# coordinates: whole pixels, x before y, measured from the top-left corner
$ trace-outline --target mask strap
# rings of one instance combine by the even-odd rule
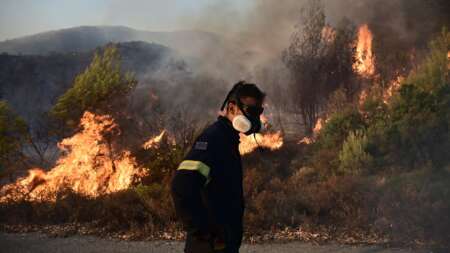
[[[230,91],[224,101],[221,107],[221,110],[225,110],[224,109],[229,99],[231,92],[232,91]]]
[[[243,109],[243,105],[241,101],[238,99],[237,99],[238,101],[236,102],[239,109],[240,109],[243,114],[243,115],[249,119],[250,117],[247,112]]]
[[[221,109],[222,111],[225,107],[231,96],[235,93],[237,89],[243,85],[244,84],[240,82],[236,84],[235,84],[231,90],[230,90],[225,99],[221,107]],[[240,104],[239,98],[238,96],[236,99],[238,104],[239,102]]]
[[[263,148],[262,148],[257,140],[256,135],[256,133],[253,133],[253,136],[256,144],[257,144],[259,152],[262,153],[263,152]]]

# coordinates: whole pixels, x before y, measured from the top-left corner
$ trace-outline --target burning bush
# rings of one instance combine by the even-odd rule
[[[308,1],[302,10],[296,29],[292,35],[289,47],[283,53],[283,60],[291,75],[290,87],[291,103],[294,109],[300,114],[307,134],[311,133],[328,98],[335,90],[342,88],[345,92],[348,99],[352,99],[357,90],[355,79],[358,71],[370,74],[374,70],[365,64],[371,64],[373,59],[370,46],[372,41],[367,27],[360,30],[360,36],[367,35],[356,47],[354,42],[356,38],[355,26],[349,20],[344,19],[335,27],[327,24],[323,1]],[[360,63],[355,56],[355,50],[359,53],[363,59]]]
[[[346,220],[344,225],[364,226],[371,223],[377,231],[396,241],[405,241],[414,238],[421,241],[437,240],[439,244],[447,241],[449,219],[448,212],[449,204],[448,200],[449,188],[447,182],[450,178],[448,153],[449,148],[450,88],[447,77],[449,34],[444,30],[441,36],[431,43],[430,54],[420,66],[402,83],[389,102],[384,101],[382,93],[372,90],[359,110],[355,107],[330,115],[318,137],[316,143],[308,147],[310,155],[306,164],[316,170],[308,176],[292,176],[292,180],[302,178],[296,189],[303,195],[298,203],[309,217]],[[367,176],[338,176],[339,168],[365,172]],[[274,192],[281,196],[291,196],[286,192],[297,187],[287,186],[285,188],[275,187]],[[268,197],[267,190],[262,197],[267,201],[276,201]],[[347,190],[339,191],[341,184],[346,184]],[[305,179],[312,176],[316,181],[309,181]],[[431,218],[430,213],[441,218]],[[322,194],[322,189],[326,189],[327,194]],[[346,219],[353,217],[353,221]]]
[[[239,149],[241,156],[252,152],[258,148],[263,148],[271,150],[276,150],[282,147],[283,143],[283,139],[280,131],[272,133],[262,133],[264,134],[259,133],[252,135],[246,136],[241,134],[240,139]]]
[[[390,101],[387,105],[382,94],[375,89],[370,91],[362,105],[358,110],[355,106],[350,106],[346,109],[330,115],[313,146],[314,150],[310,160],[312,166],[319,169],[324,169],[332,172],[339,167],[348,167],[351,157],[356,160],[361,159],[368,161],[374,159],[374,164],[370,165],[365,162],[358,165],[354,170],[363,169],[367,171],[372,165],[381,170],[391,167],[402,168],[409,170],[415,167],[420,168],[431,162],[435,168],[446,166],[449,162],[448,157],[444,154],[449,148],[449,135],[448,120],[450,113],[449,108],[449,87],[446,81],[446,72],[442,71],[447,67],[447,51],[449,46],[448,33],[444,32],[437,40],[432,42],[430,55],[420,67],[416,70],[404,81],[393,95]],[[356,138],[364,142],[364,147],[358,155],[354,153],[358,145]],[[363,137],[350,136],[357,131],[365,132]],[[423,81],[426,75],[428,82]],[[353,146],[352,156],[349,154]]]
[[[13,199],[25,196],[31,200],[55,200],[58,193],[62,189],[66,188],[82,195],[93,197],[127,189],[139,180],[145,175],[145,171],[138,167],[134,159],[128,151],[123,151],[117,150],[112,140],[113,137],[120,134],[120,130],[111,117],[95,115],[89,112],[85,112],[81,120],[81,131],[73,136],[65,139],[59,144],[60,149],[67,153],[58,160],[56,166],[48,172],[38,169],[33,169],[29,171],[29,175],[13,184],[5,186],[1,190],[1,201],[6,201],[11,198]]]
[[[98,225],[107,227],[109,231],[131,230],[136,229],[142,232],[156,233],[170,225],[174,227],[174,214],[170,196],[169,183],[172,168],[166,166],[169,170],[158,176],[157,172],[161,170],[163,162],[149,170],[139,165],[129,151],[120,149],[115,141],[121,133],[121,129],[110,116],[85,112],[80,122],[80,131],[72,136],[61,141],[59,146],[65,154],[59,159],[55,167],[47,172],[40,169],[31,169],[28,176],[20,179],[15,183],[4,186],[0,190],[0,212],[3,217],[9,217],[2,223],[21,223],[25,222],[36,223],[94,222]],[[154,143],[161,140],[162,135],[153,138]],[[148,182],[147,186],[138,183],[144,180]],[[159,154],[156,156],[168,159],[171,156],[163,156]],[[143,145],[149,149],[155,148]]]

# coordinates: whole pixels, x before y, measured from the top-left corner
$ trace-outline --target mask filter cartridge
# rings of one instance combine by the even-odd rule
[[[235,116],[232,122],[233,127],[238,131],[242,133],[246,133],[247,132],[251,129],[252,125],[250,120],[249,120],[243,115],[238,115],[236,116]]]

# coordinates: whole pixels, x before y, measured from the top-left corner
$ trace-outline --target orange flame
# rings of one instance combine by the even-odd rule
[[[323,127],[323,121],[325,121],[321,118],[320,117],[317,121],[313,130],[313,132],[315,135],[319,134],[319,133]]]
[[[447,56],[448,65],[447,66],[448,70],[450,70],[450,51],[448,51]]]
[[[359,97],[359,105],[361,106],[366,102],[368,95],[368,90],[366,89],[364,89],[360,92]]]
[[[283,144],[283,138],[281,132],[282,131],[278,131],[273,133],[266,133],[264,134],[258,133],[254,136],[249,134],[249,136],[241,134],[240,139],[239,149],[241,156],[252,152],[258,148],[258,143],[260,147],[266,148],[272,150],[276,150],[281,148]],[[257,141],[255,141],[255,136]]]
[[[263,125],[267,124],[268,122],[268,118],[263,114],[260,115],[260,120]]]
[[[353,66],[356,71],[361,75],[366,76],[372,76],[375,72],[375,63],[374,65],[375,58],[372,49],[373,36],[367,24],[366,24],[359,27],[357,43],[356,44],[356,53],[357,61]]]
[[[326,25],[328,26],[324,26],[322,30],[322,34],[321,35],[323,40],[328,43],[332,43],[335,40],[336,36],[336,32],[333,27]]]
[[[161,141],[164,135],[166,134],[166,130],[164,128],[160,134],[156,136],[149,139],[149,140],[144,143],[142,147],[147,150],[150,149],[157,147]]]
[[[389,87],[383,92],[383,102],[386,104],[390,103],[389,102],[389,100],[400,87],[402,83],[405,78],[403,76],[399,76],[393,80],[389,83]]]
[[[324,119],[323,118],[319,118],[316,123],[313,129],[313,133],[312,136],[306,136],[301,139],[298,143],[299,144],[310,144],[314,143],[318,135],[323,127],[324,121]],[[326,123],[326,120],[325,121]]]
[[[266,130],[270,128],[271,126],[269,120],[267,116],[263,114],[260,115],[260,120],[264,130],[265,128]],[[269,116],[271,116],[270,114]]]
[[[141,168],[137,167],[135,159],[131,156],[129,151],[123,151],[119,152],[114,150],[107,137],[113,135],[120,135],[120,131],[117,125],[111,117],[107,115],[96,115],[89,112],[85,112],[80,122],[82,130],[74,135],[61,141],[58,145],[59,148],[67,153],[58,160],[56,166],[46,173],[40,169],[31,169],[27,177],[19,179],[15,183],[7,185],[0,189],[0,202],[4,202],[9,200],[27,197],[31,200],[36,201],[54,201],[58,192],[64,189],[69,189],[77,193],[87,196],[93,197],[122,190],[129,188],[132,184],[137,182],[147,173]]]

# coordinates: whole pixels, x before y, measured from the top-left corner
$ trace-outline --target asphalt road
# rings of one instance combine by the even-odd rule
[[[38,253],[51,253],[49,252],[64,253],[91,252],[93,253],[102,252],[109,252],[120,253],[124,252],[131,253],[137,252],[158,253],[166,253],[183,252],[183,246],[182,242],[170,241],[125,241],[109,239],[105,239],[91,236],[72,236],[64,238],[58,237],[56,238],[37,233],[15,234],[5,233],[0,233],[0,253],[25,253],[29,252]],[[299,242],[292,242],[288,243],[270,243],[254,245],[243,245],[241,249],[241,253],[252,253],[256,252],[273,253],[292,253],[296,252],[315,253],[413,253],[427,253],[431,251],[418,250],[396,249],[387,249],[375,246],[357,246],[337,245],[333,244],[320,246]]]

